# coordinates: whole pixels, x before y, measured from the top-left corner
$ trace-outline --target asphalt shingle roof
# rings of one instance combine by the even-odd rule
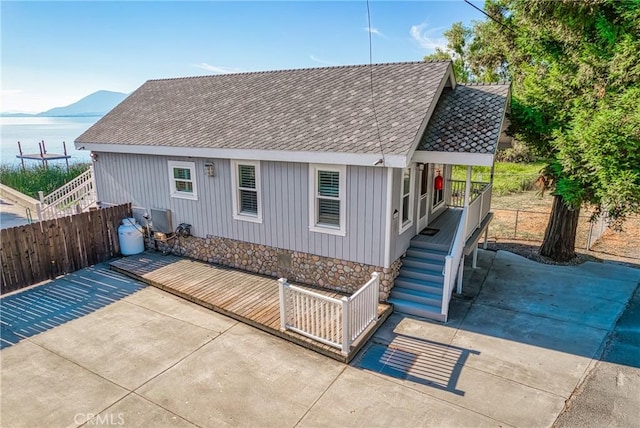
[[[501,129],[502,120],[505,113],[510,84],[505,84],[457,85],[455,89],[445,88],[438,102],[423,136],[416,150],[448,152],[483,153],[495,154]]]
[[[221,75],[148,81],[78,138],[75,143],[113,144],[204,148],[275,150],[315,152],[360,153],[379,153],[380,149],[371,102],[369,65],[334,67]],[[377,64],[373,66],[375,102],[381,142],[386,154],[408,154],[420,127],[450,66],[450,62],[414,62],[409,63]]]

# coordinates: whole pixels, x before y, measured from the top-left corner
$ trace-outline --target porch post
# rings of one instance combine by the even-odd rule
[[[471,180],[472,172],[472,166],[467,166],[466,183],[465,188],[464,203],[464,207],[468,207],[470,203]]]
[[[477,265],[477,260],[478,248],[477,243],[476,245],[473,252],[472,264],[472,268],[475,269],[476,269]]]
[[[462,294],[463,282],[464,262],[465,258],[464,254],[463,254],[460,262],[457,281],[457,288],[456,293],[458,294]]]
[[[463,219],[464,223],[464,235],[465,233],[464,239],[466,240],[468,228],[468,221],[469,215],[468,208],[470,204],[471,190],[471,184],[472,166],[467,166],[467,170],[465,187],[464,200],[463,206],[466,210],[465,218]]]
[[[494,179],[495,165],[495,160],[492,164],[491,168],[490,179],[490,184],[493,184]]]

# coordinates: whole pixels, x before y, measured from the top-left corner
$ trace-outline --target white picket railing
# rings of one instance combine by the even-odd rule
[[[491,208],[492,183],[472,183],[471,194],[471,201],[468,207],[464,207],[454,237],[449,253],[445,258],[445,264],[443,268],[444,281],[441,313],[446,320],[451,296],[457,277],[460,282],[461,275],[463,251],[467,240],[481,224]],[[465,186],[463,181],[463,186],[458,188],[458,192],[464,194]]]
[[[469,238],[473,233],[481,224],[490,209],[491,204],[492,188],[492,184],[487,184],[478,196],[470,203],[467,220],[465,238]]]
[[[453,207],[464,207],[464,199],[466,184],[466,180],[449,180],[451,187],[451,194],[448,206]],[[470,197],[471,201],[475,200],[483,191],[489,183],[472,181],[471,184],[471,188]]]
[[[56,218],[81,212],[92,204],[97,201],[93,169],[90,165],[89,169],[68,183],[48,195],[44,196],[40,191],[40,199],[41,207],[39,213],[39,220],[47,220]]]
[[[317,341],[339,349],[345,354],[349,352],[351,345],[369,325],[377,320],[377,309],[379,297],[379,274],[374,272],[371,279],[355,293],[351,296],[340,299],[333,298],[289,284],[285,278],[278,279],[279,287],[281,329],[293,331]]]
[[[441,313],[445,318],[445,322],[448,314],[449,304],[453,289],[461,262],[464,248],[466,242],[465,231],[465,217],[467,214],[468,207],[464,207],[462,213],[458,226],[455,233],[453,242],[450,249],[449,253],[445,258],[445,264],[443,270],[444,279],[443,284],[443,295],[441,309]]]

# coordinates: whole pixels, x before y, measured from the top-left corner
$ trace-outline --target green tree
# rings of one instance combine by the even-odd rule
[[[468,64],[469,48],[469,43],[472,33],[471,29],[463,25],[462,22],[455,22],[449,30],[445,31],[443,34],[447,40],[447,49],[436,48],[435,53],[423,57],[425,61],[434,60],[451,60],[453,65],[454,73],[457,81],[465,83],[472,80],[472,73]]]
[[[580,208],[586,204],[593,206],[597,215],[606,213],[616,226],[620,226],[627,215],[640,210],[640,114],[638,109],[640,86],[640,0],[567,0],[545,1],[510,0],[487,0],[484,10],[496,20],[488,20],[474,24],[471,37],[465,43],[465,65],[476,80],[488,80],[508,76],[512,82],[513,92],[511,120],[514,134],[518,139],[534,146],[548,161],[543,171],[546,184],[554,196],[554,203],[540,253],[558,261],[565,261],[575,257],[575,240]]]

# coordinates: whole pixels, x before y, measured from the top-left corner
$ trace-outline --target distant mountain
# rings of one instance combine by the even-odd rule
[[[100,116],[104,115],[127,97],[127,94],[113,91],[100,90],[85,97],[76,102],[66,106],[53,108],[44,112],[35,114],[21,113],[2,113],[0,116],[7,117],[75,117]]]
[[[91,94],[72,104],[62,107],[57,107],[37,114],[36,116],[45,117],[76,116],[102,116],[112,109],[118,104],[126,98],[127,94],[124,93],[102,90]]]

